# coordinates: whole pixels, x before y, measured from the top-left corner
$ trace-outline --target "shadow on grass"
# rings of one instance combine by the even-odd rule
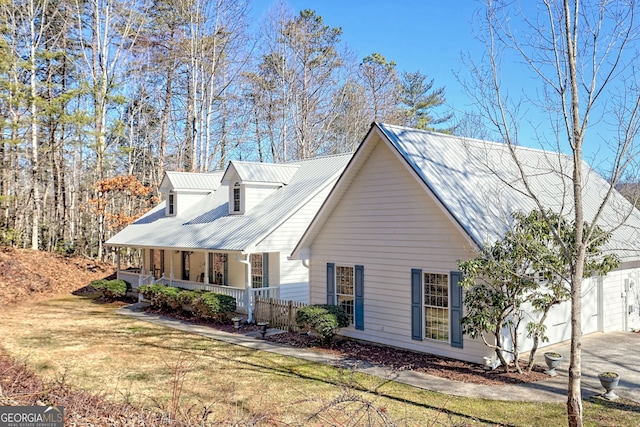
[[[116,346],[130,347],[142,357],[148,348],[166,351],[165,358],[184,351],[203,358],[208,366],[217,366],[206,360],[215,361],[219,365],[238,372],[245,371],[257,378],[256,374],[275,375],[282,378],[292,377],[343,388],[347,374],[358,369],[358,364],[349,369],[272,353],[265,350],[249,348],[221,340],[171,328],[165,325],[157,325],[150,319],[144,322],[155,326],[140,326],[143,319],[129,318],[113,313],[116,306],[107,304],[97,311],[84,303],[92,298],[82,296],[80,306],[69,305],[69,300],[47,302],[51,309],[74,318],[70,325],[48,332],[56,334],[56,346],[77,343],[80,338],[88,344],[109,342]],[[415,392],[410,386],[400,385],[391,378],[380,378],[358,373],[353,381],[347,384],[351,389],[411,407],[424,409],[474,422],[505,426],[518,424],[505,424],[504,413],[492,417],[490,409],[483,411],[476,410],[482,403],[471,405],[467,412],[464,408],[464,404],[456,403],[457,408],[446,408],[451,399],[458,401],[465,400],[422,390]],[[595,398],[587,401],[599,407],[623,411],[640,412],[640,406],[632,402],[612,402]],[[106,320],[108,327],[97,329],[75,327],[74,324],[81,324],[86,316]],[[133,376],[130,380],[144,379],[144,373],[132,371],[127,374]],[[304,389],[298,394],[304,399]],[[439,398],[444,403],[436,403]],[[478,412],[486,415],[477,416]],[[384,390],[388,386],[392,389]]]

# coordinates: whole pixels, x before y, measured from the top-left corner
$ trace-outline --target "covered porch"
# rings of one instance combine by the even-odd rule
[[[280,299],[280,286],[269,273],[271,265],[278,266],[278,253],[256,253],[200,251],[156,248],[138,248],[142,251],[141,266],[122,268],[119,257],[117,257],[117,278],[129,282],[134,290],[144,285],[159,284],[192,290],[213,292],[231,296],[236,300],[237,312],[248,315],[248,320],[252,321],[256,296],[267,298]]]

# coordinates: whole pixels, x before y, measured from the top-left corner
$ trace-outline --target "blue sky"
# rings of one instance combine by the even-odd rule
[[[326,25],[333,27],[341,27],[343,31],[342,41],[355,51],[359,60],[374,52],[384,55],[385,59],[395,61],[399,71],[419,71],[434,80],[436,87],[446,87],[446,95],[449,106],[461,111],[468,110],[470,101],[463,92],[456,78],[456,73],[467,72],[460,60],[461,52],[468,52],[481,47],[472,34],[471,19],[481,3],[472,0],[456,1],[400,0],[393,1],[385,0],[287,0],[286,5],[296,13],[304,9],[312,9],[323,18]],[[271,7],[277,7],[279,0],[252,0],[253,15],[259,20]]]
[[[470,73],[461,58],[463,54],[471,57],[475,61],[481,61],[486,48],[473,34],[479,30],[477,14],[484,10],[484,2],[477,0],[319,0],[286,0],[287,7],[296,13],[304,9],[312,9],[323,18],[326,25],[333,27],[341,27],[343,31],[342,41],[354,50],[359,60],[375,52],[382,54],[386,59],[396,61],[398,71],[419,71],[435,81],[435,87],[445,86],[446,91],[447,107],[459,115],[466,111],[475,111],[474,102],[465,92],[458,79],[469,80]],[[606,116],[598,117],[592,113],[590,123],[591,129],[584,147],[584,159],[603,174],[608,169],[614,153],[605,143],[612,136],[613,128],[605,124]],[[538,111],[529,103],[525,103],[519,113],[519,143],[530,147],[557,150],[555,143],[550,145],[536,137],[540,134],[553,141],[554,137],[548,118]],[[507,86],[513,96],[520,98],[523,92],[533,93],[539,89],[539,77],[533,78],[530,69],[519,67],[518,61],[503,62],[503,91]],[[255,21],[259,22],[270,9],[275,8],[280,4],[280,0],[251,0]],[[524,1],[520,3],[530,17],[534,16],[537,3]],[[568,143],[563,143],[562,152],[571,153]],[[536,122],[537,135],[529,121]],[[517,25],[513,20],[509,25]]]

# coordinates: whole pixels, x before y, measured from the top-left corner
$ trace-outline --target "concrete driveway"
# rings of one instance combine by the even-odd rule
[[[595,333],[584,336],[582,340],[582,393],[584,397],[604,393],[603,389],[598,378],[598,373],[606,371],[615,371],[621,375],[619,385],[614,392],[619,396],[640,403],[640,333],[626,332],[611,332],[609,333]],[[544,366],[544,352],[551,351],[557,352],[563,355],[565,360],[557,370],[560,378],[564,379],[564,384],[568,384],[568,360],[570,353],[570,343],[566,342],[538,349],[535,360]]]

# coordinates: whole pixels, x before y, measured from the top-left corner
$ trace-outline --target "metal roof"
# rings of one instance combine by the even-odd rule
[[[475,242],[480,245],[492,242],[503,237],[511,222],[511,214],[517,211],[528,212],[537,207],[527,190],[527,186],[537,195],[543,206],[569,218],[573,213],[572,158],[568,155],[523,147],[509,147],[508,145],[383,124],[376,124],[392,145]],[[640,212],[614,189],[611,197],[604,207],[598,224],[604,229],[612,232],[611,240],[605,249],[617,253],[620,258],[637,258],[640,254]],[[583,161],[584,218],[586,222],[592,223],[610,187],[609,183]],[[524,173],[520,173],[519,164]]]
[[[232,172],[236,173],[238,178],[243,182],[252,182],[288,184],[299,168],[300,164],[282,164],[262,163],[235,161],[231,161],[222,179],[223,183],[228,183],[228,181],[234,178]]]
[[[229,192],[224,184],[219,190],[202,197],[202,201],[177,216],[165,216],[165,201],[107,241],[105,245],[114,246],[173,248],[178,249],[199,249],[240,251],[251,250],[312,199],[321,191],[334,184],[351,157],[351,154],[341,155],[311,159],[288,164],[286,168],[275,168],[279,171],[296,171],[285,186],[275,191],[243,215],[229,215]]]
[[[176,190],[207,191],[215,191],[220,187],[221,179],[224,172],[221,171],[206,173],[180,172],[174,171],[166,171],[160,187],[163,191],[171,189]]]

